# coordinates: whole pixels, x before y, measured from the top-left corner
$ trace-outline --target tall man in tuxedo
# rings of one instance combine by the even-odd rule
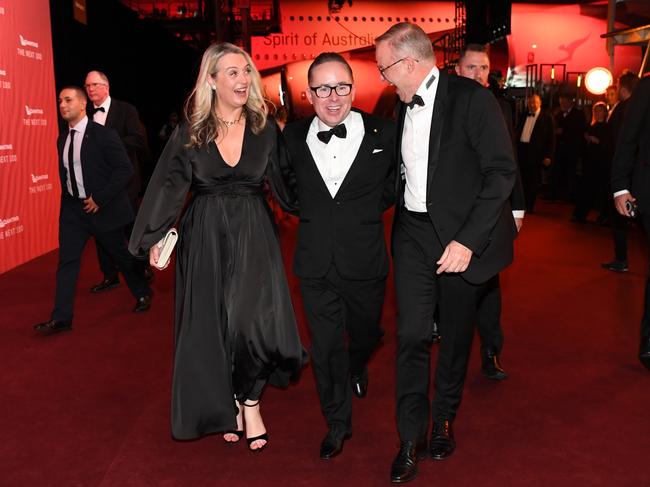
[[[288,124],[283,132],[297,186],[299,224],[294,271],[299,278],[304,305],[312,336],[312,361],[321,407],[327,423],[328,431],[320,446],[320,458],[326,460],[340,454],[344,441],[351,435],[352,393],[360,398],[365,397],[368,383],[367,363],[383,333],[379,325],[388,268],[382,213],[394,202],[394,123],[351,108],[356,94],[351,66],[340,54],[323,52],[312,63],[308,71],[307,98],[314,108],[315,116]]]
[[[581,158],[586,127],[586,119],[583,111],[575,107],[572,96],[567,93],[560,93],[559,98],[560,111],[556,115],[555,120],[556,132],[555,157],[550,171],[549,198],[554,199],[558,198],[568,201],[574,201],[575,195],[577,161]],[[580,220],[574,218],[575,222]]]
[[[443,460],[454,452],[455,442],[452,426],[462,395],[481,286],[511,262],[513,255],[512,242],[517,231],[507,202],[514,184],[516,167],[509,135],[496,99],[489,91],[474,81],[438,70],[430,40],[419,26],[406,22],[395,25],[376,39],[376,59],[380,74],[396,87],[399,98],[397,131],[398,167],[404,166],[404,179],[397,178],[398,198],[393,227],[394,274],[398,308],[397,423],[401,444],[391,468],[391,480],[398,484],[416,477],[418,461],[424,456],[430,414],[433,421],[429,452],[434,459]],[[432,315],[437,304],[439,310],[441,341],[436,370],[434,399],[430,405],[428,394],[430,381],[430,343]]]
[[[133,168],[133,175],[127,188],[128,193],[133,209],[137,211],[137,199],[140,192],[141,176],[141,169],[139,165],[138,153],[144,151],[146,147],[146,138],[140,122],[137,110],[134,106],[128,103],[111,97],[109,80],[105,74],[99,71],[90,71],[87,75],[85,81],[85,87],[88,97],[92,103],[88,111],[89,118],[98,123],[116,131],[125,148]],[[91,292],[98,293],[112,289],[119,285],[119,280],[116,263],[111,259],[109,253],[98,244],[97,251],[100,268],[103,274],[103,281],[91,287]],[[147,263],[135,262],[145,271],[150,272]],[[130,233],[129,227],[126,233]]]
[[[57,269],[55,306],[49,321],[34,326],[36,331],[48,334],[72,329],[74,295],[83,248],[92,235],[117,264],[136,300],[134,312],[143,312],[150,308],[151,292],[143,274],[137,272],[133,264],[134,260],[128,251],[123,227],[133,221],[134,213],[125,189],[132,175],[132,167],[121,142],[115,133],[89,120],[86,114],[86,96],[83,90],[77,87],[65,87],[59,95],[60,114],[67,123],[69,131],[61,134],[57,142],[60,178],[62,190],[59,223],[59,261]]]
[[[503,332],[500,321],[501,315],[501,291],[498,273],[484,284],[484,290],[480,297],[477,313],[477,328],[481,341],[481,371],[488,378],[494,380],[502,380],[508,377],[500,363],[500,355],[503,345]],[[490,69],[490,60],[485,45],[469,43],[462,51],[456,69],[457,74],[474,80],[487,88]],[[525,213],[525,199],[519,169],[517,168],[515,184],[510,197],[510,203],[517,230],[521,230]],[[502,98],[496,98],[506,123],[514,151],[516,144],[510,104]]]
[[[630,99],[619,136],[612,167],[612,190],[614,194],[615,206],[619,214],[628,217],[632,216],[630,209],[636,205],[646,233],[650,240],[650,77],[646,76],[637,85]],[[643,365],[650,370],[650,272],[645,287],[644,311],[641,323],[641,340],[639,354],[639,358]]]
[[[618,143],[630,98],[639,80],[639,79],[634,73],[626,72],[619,77],[617,83],[617,101],[610,110],[607,122],[610,129],[611,138],[614,148]],[[627,235],[627,219],[615,210],[612,215],[610,224],[614,247],[614,260],[600,264],[602,268],[615,272],[628,272]]]
[[[533,94],[528,97],[527,102],[528,114],[523,119],[518,131],[517,156],[520,169],[525,198],[526,209],[529,213],[533,212],[541,180],[541,173],[543,169],[550,167],[555,148],[555,131],[553,117],[547,112],[541,108],[541,99],[539,95]]]

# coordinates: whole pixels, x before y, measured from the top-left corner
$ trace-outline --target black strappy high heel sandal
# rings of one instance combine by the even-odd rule
[[[267,446],[268,442],[268,433],[266,432],[262,434],[254,437],[248,438],[247,436],[246,440],[248,444],[249,450],[254,453],[259,453]],[[256,449],[252,449],[251,446],[254,442],[259,440],[262,440],[266,442],[264,445]],[[252,404],[242,403],[244,407],[254,407],[259,404],[259,400]]]

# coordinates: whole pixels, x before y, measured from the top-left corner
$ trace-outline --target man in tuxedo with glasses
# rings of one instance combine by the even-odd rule
[[[418,472],[418,462],[426,455],[429,424],[434,421],[428,451],[433,460],[444,460],[453,454],[456,445],[452,425],[461,400],[470,352],[478,298],[483,285],[512,261],[512,241],[517,231],[507,201],[513,187],[516,169],[511,141],[501,112],[493,95],[474,81],[438,70],[430,38],[418,25],[404,22],[395,25],[376,39],[376,58],[378,70],[385,80],[394,85],[399,98],[397,124],[397,164],[404,168],[404,177],[396,180],[397,196],[392,244],[395,283],[398,311],[397,392],[397,420],[400,448],[391,466],[391,481],[400,484],[414,479]],[[429,400],[431,332],[435,307],[439,308],[441,340],[438,354],[433,401]]]
[[[133,312],[139,313],[150,309],[151,291],[143,275],[134,269],[134,259],[128,251],[123,227],[133,221],[134,213],[125,189],[132,175],[132,167],[122,144],[115,133],[89,120],[86,114],[87,95],[79,87],[65,87],[59,95],[59,107],[62,118],[67,122],[69,130],[60,135],[57,142],[60,178],[62,190],[59,223],[59,259],[56,276],[56,291],[55,306],[49,321],[33,326],[38,333],[49,334],[72,330],[74,294],[79,272],[82,253],[88,239],[93,236],[117,264],[136,300]]]
[[[140,122],[137,109],[132,105],[124,101],[116,99],[110,96],[110,84],[107,76],[101,71],[90,71],[87,75],[85,81],[85,89],[91,103],[88,109],[88,117],[95,122],[113,130],[117,133],[125,148],[133,168],[133,175],[127,187],[127,191],[133,208],[137,213],[138,204],[137,202],[141,187],[141,169],[138,155],[146,146],[146,136]],[[117,265],[111,258],[106,249],[98,245],[97,252],[100,268],[103,274],[103,281],[91,287],[91,292],[100,293],[114,288],[119,285],[119,281]],[[147,262],[136,261],[136,267],[150,279],[153,275]],[[128,239],[131,229],[129,225],[126,229]]]
[[[300,218],[293,272],[299,277],[304,305],[312,337],[312,361],[321,407],[329,429],[320,446],[320,459],[327,460],[341,453],[344,441],[351,435],[352,393],[362,399],[366,394],[368,383],[367,364],[381,337],[380,318],[389,264],[385,241],[382,214],[394,200],[394,127],[392,122],[352,109],[355,93],[353,73],[346,60],[337,53],[321,53],[308,69],[307,97],[316,112],[314,116],[288,124],[284,130],[287,152],[297,186],[297,205],[292,209]]]

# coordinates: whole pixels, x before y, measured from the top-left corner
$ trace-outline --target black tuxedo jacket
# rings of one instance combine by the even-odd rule
[[[530,160],[526,161],[519,161],[520,164],[527,163],[536,165],[541,164],[543,159],[548,158],[552,161],[554,157],[556,136],[555,138],[555,125],[553,117],[546,111],[542,109],[536,121],[530,138],[528,154]],[[521,135],[527,116],[523,116],[517,131],[517,140],[520,140]]]
[[[612,167],[612,191],[615,192],[626,189],[636,198],[639,208],[647,214],[650,210],[650,77],[646,77],[639,81],[627,105],[623,122],[619,135]]]
[[[492,93],[474,81],[441,71],[434,106],[429,142],[429,154],[427,178],[427,211],[443,248],[454,240],[471,249],[473,253],[469,266],[462,276],[470,283],[479,284],[486,281],[508,265],[513,260],[513,240],[517,234],[508,199],[514,186],[516,168],[511,140],[498,104]],[[398,138],[397,151],[398,167],[402,165],[401,144],[406,105],[400,102],[398,117]],[[397,170],[398,202],[403,207],[404,184]],[[394,215],[399,219],[399,210]]]
[[[99,209],[96,213],[88,215],[98,231],[109,231],[124,226],[132,221],[134,217],[133,209],[126,191],[127,186],[133,174],[133,169],[122,143],[115,132],[89,120],[82,142],[80,151],[83,180],[86,194],[92,196]],[[64,132],[59,137],[57,143],[59,162],[59,169],[62,191],[62,198],[67,196],[67,172],[63,164],[63,151],[68,133]]]
[[[572,107],[565,117],[561,111],[556,115],[555,120],[556,128],[558,133],[556,139],[556,157],[564,157],[570,161],[574,161],[576,158],[581,156],[584,143],[584,134],[587,126],[585,116],[583,111],[576,107]]]
[[[288,124],[283,133],[291,167],[297,187],[298,213],[300,219],[294,265],[296,275],[303,278],[317,278],[325,276],[333,263],[340,275],[348,279],[372,279],[386,276],[388,272],[388,258],[385,242],[382,212],[394,203],[394,122],[361,112],[365,134],[357,155],[337,193],[333,199],[321,176],[306,141],[309,128],[314,116]]]
[[[107,114],[106,121],[104,126],[116,131],[126,150],[134,169],[134,175],[128,189],[130,195],[132,199],[136,197],[140,191],[141,171],[138,153],[143,150],[146,146],[145,134],[140,123],[138,111],[134,106],[126,102],[111,97],[111,104]],[[91,121],[95,112],[94,107],[89,103],[88,117]]]
[[[505,121],[512,144],[515,157],[516,155],[516,137],[511,104],[503,98],[499,96],[497,100]],[[510,198],[510,202],[512,210],[525,210],[525,197],[519,168],[517,164],[515,183]]]
[[[628,105],[629,99],[628,100],[620,101],[614,108],[607,122],[610,129],[611,140],[615,146],[618,141],[619,136],[623,123],[625,117],[625,113]]]

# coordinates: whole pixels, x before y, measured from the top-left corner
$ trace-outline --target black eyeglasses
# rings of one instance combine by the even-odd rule
[[[314,92],[318,98],[328,98],[331,94],[334,90],[338,96],[346,96],[350,95],[353,84],[349,83],[340,83],[335,86],[322,85],[315,87],[310,87],[310,90]]]
[[[408,56],[402,58],[398,60],[386,67],[382,68],[378,67],[378,70],[383,78],[388,81],[384,73],[389,69],[392,67],[405,60],[408,59]],[[419,62],[419,59],[414,61]]]

